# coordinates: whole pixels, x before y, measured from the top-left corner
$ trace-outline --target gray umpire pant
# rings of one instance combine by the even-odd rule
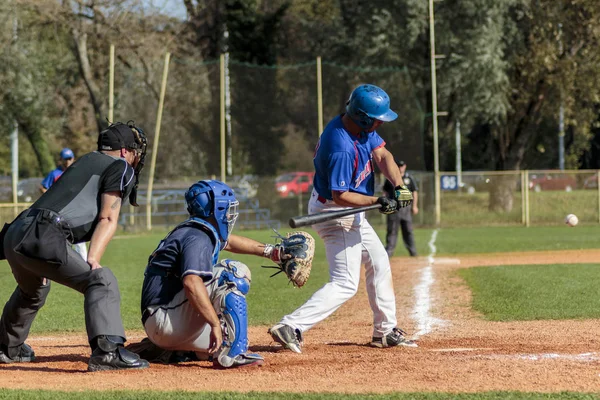
[[[91,270],[89,266],[65,239],[64,245],[67,249],[67,261],[61,264],[51,263],[41,259],[25,256],[14,251],[15,246],[21,241],[28,227],[35,222],[34,217],[21,217],[13,222],[5,236],[4,249],[7,260],[18,285],[5,306],[0,321],[0,343],[10,348],[20,346],[27,338],[33,321],[39,310],[44,304],[50,289],[50,280],[77,290],[84,295],[84,307],[86,328],[89,341],[100,335],[113,335],[125,338],[120,312],[120,294],[116,278],[112,272],[106,268]]]
[[[401,229],[403,241],[406,248],[411,256],[417,256],[417,254],[412,225],[412,212],[411,207],[400,208],[399,212],[387,215],[386,249],[386,251],[390,257],[393,255],[397,244],[398,236],[398,231]]]

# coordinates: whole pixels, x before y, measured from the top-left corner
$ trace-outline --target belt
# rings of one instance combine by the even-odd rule
[[[150,316],[152,316],[152,312],[147,308],[142,312],[141,322],[142,320],[142,325],[145,325],[145,323]]]
[[[24,210],[17,218],[35,217],[41,214],[41,218],[43,218],[49,221],[56,226],[63,230],[66,236],[67,240],[71,242],[74,240],[70,225],[63,218],[60,214],[54,211],[47,209],[36,209]]]
[[[323,196],[319,195],[318,194],[317,201],[318,201],[324,204],[325,202],[326,204],[327,198],[326,200]]]

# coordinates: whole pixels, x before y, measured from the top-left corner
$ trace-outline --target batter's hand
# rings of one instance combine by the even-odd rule
[[[394,195],[394,199],[398,202],[398,207],[401,208],[407,207],[411,205],[413,201],[413,197],[411,192],[406,185],[399,185],[395,187]]]
[[[389,198],[385,196],[382,196],[377,199],[377,203],[382,205],[379,211],[383,214],[392,214],[398,210],[398,204],[396,200],[392,199]]]

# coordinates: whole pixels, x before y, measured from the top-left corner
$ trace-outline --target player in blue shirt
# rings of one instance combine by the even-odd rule
[[[376,131],[378,127],[397,118],[397,114],[391,110],[389,96],[379,87],[366,84],[358,87],[353,91],[346,105],[346,113],[336,117],[326,126],[316,147],[314,159],[315,172],[313,192],[309,201],[309,214],[377,204],[381,205],[380,211],[387,215],[411,204],[413,196],[403,183],[401,174],[392,154],[385,147],[385,142]],[[291,314],[284,316],[280,322],[268,330],[273,339],[288,349],[300,354],[303,333],[333,313],[356,293],[359,285],[361,264],[365,264],[367,291],[373,315],[373,335],[370,345],[381,348],[402,345],[416,348],[416,343],[406,338],[403,331],[397,327],[395,297],[389,259],[384,246],[362,212],[312,226],[324,241],[331,279],[303,305]],[[374,196],[374,163],[394,186],[394,198]]]
[[[45,177],[41,183],[40,188],[40,192],[44,193],[49,189],[56,180],[62,175],[65,170],[73,164],[75,158],[72,150],[68,148],[63,148],[60,154],[61,163]]]

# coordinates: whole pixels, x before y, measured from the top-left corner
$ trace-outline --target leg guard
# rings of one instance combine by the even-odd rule
[[[224,342],[220,349],[215,356],[215,364],[224,368],[254,364],[262,364],[263,358],[257,354],[248,354],[248,331],[247,308],[245,296],[249,291],[251,279],[250,271],[246,265],[240,262],[231,260],[224,260],[215,267],[216,287],[212,293],[212,299],[213,305],[220,317],[223,331]]]

